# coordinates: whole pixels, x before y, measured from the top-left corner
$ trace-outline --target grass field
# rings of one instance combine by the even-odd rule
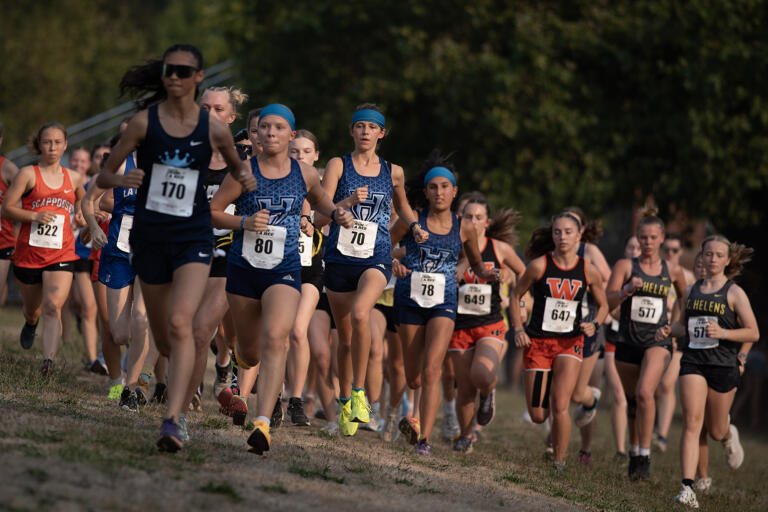
[[[523,398],[513,391],[498,393],[498,415],[472,454],[456,456],[447,444],[435,442],[432,458],[417,457],[403,440],[387,446],[373,433],[363,432],[352,438],[331,438],[318,431],[323,422],[316,420],[310,428],[282,427],[273,432],[273,449],[265,459],[245,452],[247,432],[218,413],[209,389],[214,374],[210,360],[203,413],[187,413],[192,441],[177,455],[158,454],[154,444],[162,410],[151,405],[136,413],[124,411],[106,399],[105,379],[82,372],[80,340],[62,346],[54,378],[44,381],[39,377],[39,346],[24,352],[17,341],[22,320],[18,309],[0,310],[0,510],[103,510],[244,508],[314,510],[504,510],[668,510],[677,508],[672,500],[679,488],[678,444],[679,422],[674,423],[668,452],[653,454],[651,482],[629,483],[625,468],[614,465],[607,409],[600,409],[591,470],[582,469],[576,460],[578,433],[574,431],[566,472],[554,473],[543,457],[543,430],[520,422]],[[761,492],[768,469],[768,446],[763,438],[744,433],[746,462],[736,473],[726,468],[719,446],[712,442],[710,470],[714,485],[712,493],[698,496],[703,510],[768,510],[768,498]]]

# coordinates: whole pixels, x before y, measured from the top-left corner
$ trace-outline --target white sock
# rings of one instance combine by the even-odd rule
[[[629,454],[632,456],[637,456],[639,453],[639,446],[637,445],[631,445],[630,443],[629,448]]]
[[[651,453],[651,449],[649,448],[641,448],[643,447],[639,448],[639,455],[642,456],[646,456],[650,457]]]
[[[270,423],[270,418],[269,418],[262,416],[258,416],[256,419],[256,421],[260,421],[258,420],[264,421],[269,427]]]
[[[448,400],[444,400],[444,413],[447,414],[453,415],[456,411],[455,407],[456,403],[455,404],[455,399],[453,399],[449,401]]]

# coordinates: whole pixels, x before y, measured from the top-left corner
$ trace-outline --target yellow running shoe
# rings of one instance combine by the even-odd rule
[[[371,408],[366,398],[364,390],[360,390],[358,391],[352,390],[351,405],[351,421],[358,423],[369,423],[370,419],[369,413],[370,415]]]
[[[123,389],[123,384],[118,383],[109,387],[109,390],[108,399],[112,400],[116,400],[120,399]]]
[[[250,446],[249,451],[258,455],[262,455],[270,449],[271,438],[269,433],[270,429],[269,425],[264,420],[256,420],[254,423],[254,427],[246,443]]]
[[[351,421],[352,399],[345,404],[341,402],[340,407],[340,411],[338,420],[339,432],[344,436],[354,436],[358,428],[358,423]]]

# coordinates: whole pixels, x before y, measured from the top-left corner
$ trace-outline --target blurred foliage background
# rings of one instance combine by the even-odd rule
[[[651,197],[691,244],[706,230],[722,232],[759,250],[742,283],[760,305],[766,254],[764,198],[768,189],[768,93],[759,76],[768,76],[767,2],[754,0],[590,0],[548,1],[440,0],[329,2],[298,0],[291,2],[253,0],[122,2],[69,0],[33,2],[3,2],[0,24],[2,63],[0,74],[0,120],[5,126],[5,150],[20,146],[40,123],[55,119],[68,125],[116,105],[119,78],[128,67],[160,54],[173,42],[189,42],[203,49],[207,66],[234,57],[240,73],[233,82],[251,95],[250,108],[278,100],[295,110],[298,126],[313,131],[321,141],[321,162],[352,149],[347,126],[355,104],[373,100],[385,109],[390,130],[380,153],[415,174],[432,147],[454,152],[462,190],[479,189],[488,195],[494,207],[511,206],[524,213],[523,236],[565,205],[576,204],[605,223],[608,260],[619,257],[621,241],[633,228],[633,210]]]

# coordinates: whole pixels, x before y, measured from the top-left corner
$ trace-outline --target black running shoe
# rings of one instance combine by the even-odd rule
[[[629,479],[634,481],[638,479],[638,471],[640,456],[636,455],[632,455],[630,454],[629,458],[628,473]]]
[[[279,394],[276,401],[270,420],[270,426],[273,428],[277,428],[281,425],[284,418],[283,412],[282,405],[281,395]]]
[[[158,382],[156,383],[153,395],[150,401],[158,404],[162,404],[166,403],[167,398],[166,387],[165,383]]]
[[[134,392],[136,396],[137,404],[137,405],[141,406],[145,406],[148,402],[148,400],[144,391],[141,387],[136,387]]]
[[[130,387],[126,386],[125,385],[122,392],[120,397],[119,406],[124,409],[126,409],[128,404],[131,393]]]
[[[33,346],[36,333],[36,329],[38,324],[30,325],[25,322],[20,334],[20,343],[23,349],[28,350]]]
[[[304,412],[303,401],[301,398],[293,397],[289,399],[289,404],[287,409],[287,413],[290,419],[291,424],[295,426],[309,426],[310,424],[309,420]]]
[[[641,480],[650,480],[650,456],[639,456],[637,471],[637,478]]]
[[[107,369],[104,364],[103,364],[96,358],[89,366],[89,371],[96,374],[101,375],[108,375]]]
[[[477,414],[477,424],[483,426],[488,425],[494,417],[495,413],[495,390],[490,393],[489,397],[480,397],[480,403]]]
[[[53,365],[53,361],[50,359],[44,359],[42,362],[40,371],[42,377],[51,377],[54,371]]]
[[[121,395],[121,407],[125,410],[133,412],[138,412],[139,408],[138,398],[135,391],[131,391],[130,390],[124,405],[123,400]]]

